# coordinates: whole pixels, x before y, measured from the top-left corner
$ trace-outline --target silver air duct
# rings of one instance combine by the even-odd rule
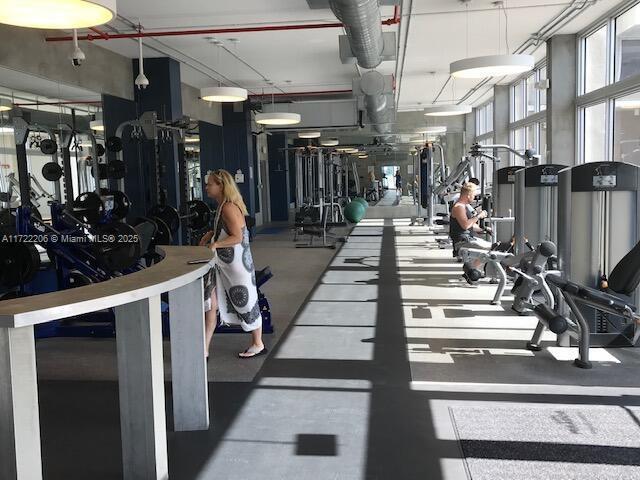
[[[374,132],[381,134],[389,134],[391,130],[393,119],[393,98],[389,95],[387,81],[383,75],[376,71],[367,71],[359,80],[359,89],[364,96],[363,100],[368,119]]]
[[[379,5],[377,0],[330,0],[331,9],[338,19],[344,24],[351,49],[361,67],[368,69],[372,69],[378,66],[383,60],[384,43]]]

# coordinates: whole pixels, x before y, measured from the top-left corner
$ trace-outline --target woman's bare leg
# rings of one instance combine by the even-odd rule
[[[205,355],[208,359],[209,354],[209,350],[212,339],[213,334],[215,329],[217,325],[217,311],[218,309],[216,293],[216,289],[214,288],[211,294],[211,309],[205,313]]]
[[[251,331],[252,340],[252,344],[248,349],[255,353],[247,353],[243,352],[239,354],[242,357],[250,357],[263,350],[265,347],[262,340],[262,327]]]

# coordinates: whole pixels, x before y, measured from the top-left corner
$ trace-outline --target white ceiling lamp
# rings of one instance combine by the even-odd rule
[[[199,143],[200,141],[199,137],[185,137],[185,143]]]
[[[330,147],[338,146],[339,144],[339,140],[336,138],[326,138],[328,139],[324,139],[320,140],[320,145]]]
[[[256,113],[255,118],[256,123],[263,125],[272,126],[277,126],[294,125],[300,123],[301,119],[300,114],[287,112],[272,112],[268,113]]]
[[[514,75],[530,71],[534,68],[535,60],[532,55],[518,54],[511,54],[507,55],[496,55],[467,58],[450,63],[450,74],[454,77],[458,78],[479,79],[490,77]]]
[[[248,99],[248,92],[245,88],[223,86],[219,81],[217,86],[207,87],[200,89],[200,98],[206,101],[220,103],[227,103],[242,102]],[[217,56],[216,65],[220,65],[220,51],[223,46],[223,42],[217,38],[207,37],[206,40],[216,47],[216,54]]]
[[[423,127],[417,130],[416,129],[416,133],[421,134],[437,134],[446,133],[448,127],[444,126],[431,126],[429,127]]]
[[[493,5],[497,8],[498,20],[497,33],[498,31],[498,54],[494,55],[473,57],[469,57],[469,33],[468,2],[465,2],[467,10],[467,22],[466,43],[467,47],[466,58],[450,63],[450,75],[455,78],[476,79],[480,79],[490,77],[514,75],[530,71],[534,68],[535,60],[532,55],[520,54],[509,54],[510,50],[508,36],[508,17],[506,8],[502,0],[493,1]],[[501,34],[502,30],[501,21],[502,14],[505,18],[505,26],[504,30],[505,50],[504,54],[501,54]]]
[[[116,0],[0,0],[0,23],[24,27],[44,29],[65,29],[86,28],[104,24],[112,20],[116,15]]]
[[[13,106],[12,102],[9,100],[5,98],[0,98],[0,112],[3,112],[12,110]]]
[[[96,131],[102,132],[104,129],[103,117],[102,113],[98,112],[95,116],[94,120],[90,121],[90,129]]]
[[[146,89],[150,82],[144,73],[143,52],[143,47],[142,38],[139,38],[139,73],[134,82],[135,85],[140,89]]]
[[[248,91],[244,88],[219,86],[217,87],[207,87],[201,89],[200,94],[201,99],[206,101],[224,103],[245,101],[248,97]]]
[[[303,132],[299,132],[298,134],[298,138],[305,139],[311,139],[318,138],[321,136],[321,132],[317,131],[307,131]]]
[[[450,104],[448,105],[432,105],[425,107],[424,112],[424,116],[450,116],[466,114],[472,112],[472,107],[469,105],[462,105]]]

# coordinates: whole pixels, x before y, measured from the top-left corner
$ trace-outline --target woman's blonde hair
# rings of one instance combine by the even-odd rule
[[[209,171],[208,174],[207,183],[209,178],[213,178],[216,183],[221,186],[222,190],[223,201],[232,203],[238,206],[244,215],[248,215],[248,211],[242,196],[238,188],[234,178],[228,171],[221,169],[213,171]]]

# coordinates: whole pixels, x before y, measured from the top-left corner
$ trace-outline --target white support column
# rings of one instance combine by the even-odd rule
[[[168,479],[168,471],[162,341],[160,295],[115,307],[119,384],[121,428],[124,479]]]
[[[209,415],[207,373],[204,351],[205,331],[203,314],[204,310],[203,287],[202,278],[169,293],[170,315],[172,387],[174,418],[174,431],[208,430],[209,426]]]
[[[8,480],[42,480],[42,467],[36,366],[34,332],[32,326],[17,328],[0,328],[0,478]]]

